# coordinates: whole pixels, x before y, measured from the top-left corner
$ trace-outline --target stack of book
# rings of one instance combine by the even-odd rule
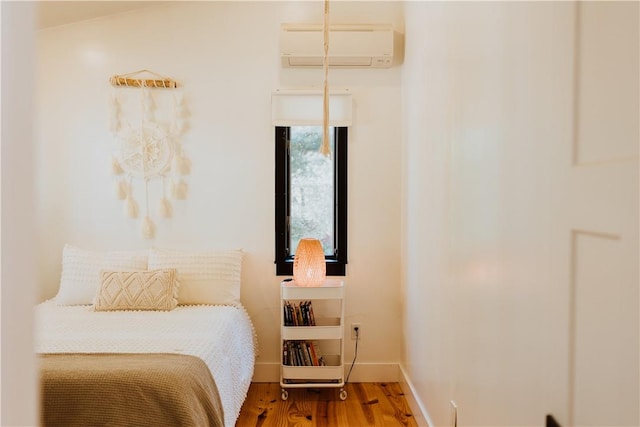
[[[311,301],[303,301],[298,303],[286,301],[283,307],[284,313],[284,326],[315,326],[316,324]]]
[[[320,353],[318,345],[316,342],[306,341],[291,340],[289,341],[284,341],[283,348],[283,364],[290,366],[326,366],[324,358]]]

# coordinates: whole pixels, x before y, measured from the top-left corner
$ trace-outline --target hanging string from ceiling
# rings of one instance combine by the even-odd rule
[[[324,45],[323,68],[324,73],[323,92],[323,122],[322,143],[320,151],[324,156],[331,156],[331,149],[329,141],[329,105],[328,82],[328,74],[329,66],[328,62],[329,40],[329,0],[324,0],[324,10],[323,27]]]

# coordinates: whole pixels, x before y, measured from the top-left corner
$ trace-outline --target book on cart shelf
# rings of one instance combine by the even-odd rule
[[[284,326],[316,326],[315,317],[313,311],[312,303],[309,299],[309,301],[296,302],[286,301],[283,308],[284,322]]]
[[[286,340],[283,345],[283,365],[290,366],[326,366],[326,363],[321,353],[317,342],[296,340]]]

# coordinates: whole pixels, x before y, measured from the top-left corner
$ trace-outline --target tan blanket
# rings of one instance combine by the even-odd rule
[[[216,385],[206,364],[197,357],[178,354],[41,354],[41,425],[70,427],[77,426],[165,426],[169,427],[184,426],[207,426],[224,427],[223,411]]]

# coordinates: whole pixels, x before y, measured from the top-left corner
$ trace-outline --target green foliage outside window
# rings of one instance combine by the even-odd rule
[[[315,238],[321,241],[326,255],[332,255],[335,246],[334,239],[334,164],[332,158],[322,155],[319,151],[322,140],[322,128],[318,126],[291,126],[290,132],[290,253],[295,253],[298,242],[301,238]],[[331,149],[334,153],[334,128],[330,127],[330,135]]]

